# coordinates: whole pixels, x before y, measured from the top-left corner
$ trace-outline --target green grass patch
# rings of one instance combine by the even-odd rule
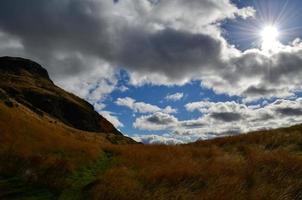
[[[83,188],[94,181],[97,177],[101,176],[112,164],[113,162],[112,156],[108,153],[104,153],[97,161],[90,164],[77,170],[70,176],[66,178],[70,186],[69,188],[64,189],[60,192],[56,192],[49,189],[40,187],[37,184],[33,185],[25,181],[20,177],[4,176],[0,176],[0,199],[13,200],[53,200],[57,199],[62,200],[80,200],[85,199],[85,195],[83,191]]]
[[[112,165],[113,161],[111,155],[107,153],[104,153],[99,160],[98,160],[92,164],[82,168],[76,171],[72,176],[68,178],[68,181],[71,185],[71,187],[63,191],[59,198],[59,200],[80,200],[84,199],[83,188],[94,181],[98,176],[100,176],[105,173],[106,170]]]
[[[1,177],[0,175],[0,199],[13,200],[53,200],[57,199],[55,193],[47,189],[38,187],[38,186],[31,185],[23,181],[21,178],[17,177],[9,177],[11,178],[5,177]]]

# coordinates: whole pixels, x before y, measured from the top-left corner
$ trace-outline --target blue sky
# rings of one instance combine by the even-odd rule
[[[170,144],[191,142],[200,139],[207,139],[259,130],[288,126],[302,122],[301,78],[302,74],[302,14],[300,10],[302,2],[298,0],[173,0],[125,0],[113,1],[91,0],[84,1],[78,0],[33,0],[30,5],[24,1],[14,0],[2,0],[0,8],[0,54],[30,58],[42,64],[49,72],[56,84],[90,102],[98,112],[107,118],[125,134],[145,143],[163,143]]]
[[[108,98],[103,102],[107,105],[106,108],[117,115],[118,119],[125,125],[119,129],[124,133],[126,133],[132,136],[139,134],[164,134],[168,131],[155,131],[141,130],[137,129],[132,126],[136,118],[143,115],[138,113],[134,113],[132,109],[122,106],[117,105],[115,102],[118,98],[124,98],[129,97],[134,99],[139,102],[144,102],[149,104],[156,105],[162,108],[169,106],[178,110],[174,115],[180,120],[187,120],[196,118],[200,117],[200,113],[196,111],[192,112],[189,112],[184,108],[187,103],[199,101],[204,100],[208,100],[212,102],[229,101],[236,101],[240,102],[242,98],[235,96],[231,96],[224,94],[216,94],[213,90],[206,88],[202,87],[202,83],[199,81],[193,81],[189,83],[182,86],[155,86],[150,84],[139,87],[135,87],[130,85],[124,82],[126,80],[121,80],[121,84],[130,89],[124,92],[119,90],[112,92]],[[175,93],[182,93],[183,97],[176,101],[168,100],[165,98],[169,95],[177,94]]]
[[[221,26],[226,30],[225,37],[230,43],[235,45],[239,48],[243,50],[253,47],[253,45],[255,38],[245,36],[247,31],[252,29],[256,26],[260,27],[264,24],[271,22],[278,21],[278,28],[281,30],[286,30],[287,34],[285,34],[279,39],[285,44],[289,42],[298,37],[301,37],[302,31],[301,22],[302,14],[298,8],[302,7],[302,2],[297,0],[262,0],[264,1],[256,0],[232,0],[238,7],[252,6],[257,12],[255,18],[245,19],[228,20]],[[246,29],[243,28],[246,27]]]

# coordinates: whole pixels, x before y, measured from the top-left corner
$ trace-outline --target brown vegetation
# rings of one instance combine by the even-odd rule
[[[17,102],[12,101],[13,107],[7,106],[4,102],[0,103],[0,124],[1,130],[0,139],[2,144],[0,148],[1,165],[0,170],[1,174],[18,174],[29,183],[42,185],[62,191],[69,187],[73,184],[68,177],[83,167],[98,162],[101,155],[107,155],[107,160],[101,162],[96,166],[103,169],[95,169],[96,175],[84,182],[79,190],[85,194],[83,199],[117,200],[154,199],[268,199],[302,199],[302,126],[298,126],[270,131],[257,132],[243,135],[198,142],[191,144],[175,146],[153,145],[116,145],[110,144],[104,135],[81,131],[71,128],[60,122],[56,122],[47,115],[40,116]]]
[[[178,146],[114,146],[108,149],[115,155],[118,162],[95,182],[90,191],[91,199],[190,199],[271,199],[302,199],[302,126],[296,126],[291,128],[268,131],[233,137],[198,142],[193,144]]]
[[[40,117],[33,112],[22,105],[15,102],[13,107],[9,107],[0,101],[0,139],[1,143],[0,150],[0,174],[9,174],[25,176],[29,179],[35,180],[41,178],[45,184],[49,184],[56,185],[55,179],[60,178],[62,174],[67,174],[78,167],[98,159],[102,152],[101,147],[109,143],[102,134],[89,133],[71,128],[47,116]],[[49,183],[47,181],[49,176]],[[45,174],[39,174],[40,172]]]

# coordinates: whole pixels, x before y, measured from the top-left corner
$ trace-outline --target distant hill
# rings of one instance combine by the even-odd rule
[[[72,94],[65,91],[54,84],[50,79],[46,70],[37,63],[27,59],[11,57],[0,57],[0,87],[2,96],[7,96],[7,101],[14,101],[28,108],[42,118],[45,114],[50,117],[55,121],[61,122],[68,126],[84,131],[106,133],[111,138],[116,137],[114,138],[126,143],[135,141],[125,137],[107,120],[94,110],[93,106],[84,100]]]

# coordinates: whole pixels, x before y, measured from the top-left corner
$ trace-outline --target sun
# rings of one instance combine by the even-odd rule
[[[260,33],[260,35],[262,42],[262,49],[267,51],[274,50],[274,48],[277,48],[279,41],[278,43],[279,32],[276,26],[270,25],[266,26],[265,26]]]

